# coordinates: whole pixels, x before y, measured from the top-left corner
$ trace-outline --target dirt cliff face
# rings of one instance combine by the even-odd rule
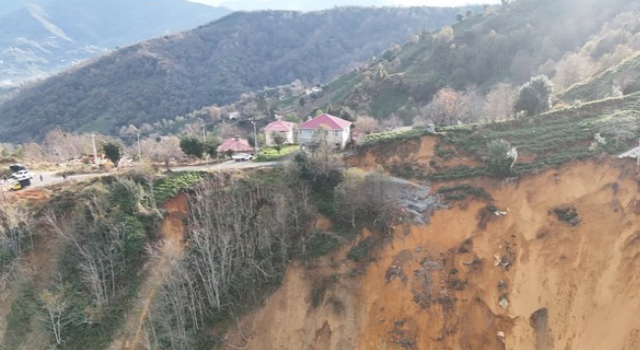
[[[485,201],[468,201],[437,212],[428,226],[399,227],[386,244],[374,252],[366,265],[358,265],[345,259],[345,250],[308,266],[296,265],[290,268],[281,289],[271,297],[264,308],[243,319],[224,337],[229,344],[254,349],[561,349],[640,349],[640,319],[637,315],[640,304],[640,201],[633,163],[585,162],[552,170],[511,183],[495,180],[476,180],[471,183],[484,188],[493,197],[498,213],[490,212]],[[574,208],[578,216],[567,218],[553,212],[557,208]],[[318,281],[322,281],[327,288],[318,295]]]

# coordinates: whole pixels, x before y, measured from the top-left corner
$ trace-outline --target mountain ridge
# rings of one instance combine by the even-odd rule
[[[47,129],[32,130],[32,123],[51,126],[58,125],[71,131],[95,131],[115,133],[123,125],[153,122],[183,114],[207,105],[228,103],[237,100],[241,94],[265,87],[281,85],[298,79],[311,83],[319,83],[379,53],[393,43],[402,42],[411,31],[420,32],[429,22],[431,26],[450,23],[460,9],[450,8],[359,8],[353,7],[306,13],[283,11],[237,12],[191,31],[158,38],[127,47],[44,81],[1,105],[0,138],[13,141],[41,138]]]
[[[74,62],[78,62],[108,51],[120,46],[125,46],[146,39],[193,28],[216,19],[230,12],[229,10],[193,3],[183,0],[164,0],[151,2],[146,0],[125,1],[121,0],[106,2],[102,0],[50,0],[48,1],[36,1],[15,5],[13,10],[0,12],[0,85],[7,87],[15,87],[25,81],[35,78],[41,78],[70,66]]]

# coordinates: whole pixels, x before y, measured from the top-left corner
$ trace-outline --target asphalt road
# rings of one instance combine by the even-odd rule
[[[172,167],[171,170],[175,172],[194,171],[211,171],[235,169],[244,169],[262,167],[271,167],[280,164],[280,162],[251,162],[247,161],[243,162],[228,161],[223,163],[207,165]],[[66,179],[60,176],[55,175],[63,170],[58,171],[40,172],[33,172],[35,176],[31,181],[31,185],[29,188],[47,187],[51,185],[68,181],[80,181],[102,176],[114,174],[108,172],[100,173],[84,174],[68,176]],[[8,190],[7,184],[0,184],[0,187],[3,191]],[[42,181],[40,180],[40,176],[42,176]]]

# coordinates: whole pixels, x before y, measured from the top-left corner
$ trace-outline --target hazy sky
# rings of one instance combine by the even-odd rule
[[[275,9],[304,10],[312,10],[337,6],[358,5],[358,6],[373,5],[379,6],[384,5],[419,6],[460,6],[472,3],[488,3],[495,4],[500,3],[500,0],[326,0],[322,1],[314,0],[189,0],[189,1],[218,6],[223,6],[235,10]]]

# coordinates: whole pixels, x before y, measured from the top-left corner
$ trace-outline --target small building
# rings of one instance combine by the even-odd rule
[[[280,120],[276,120],[266,126],[264,130],[265,134],[265,142],[267,146],[272,146],[275,144],[273,138],[274,133],[280,133],[284,136],[285,140],[285,144],[294,144],[294,133],[295,125],[294,123]]]
[[[217,152],[221,154],[230,151],[234,153],[254,153],[254,148],[249,144],[248,140],[236,137],[226,140],[221,144],[217,148]]]
[[[349,141],[351,136],[351,122],[337,117],[326,114],[323,114],[299,125],[298,128],[299,132],[298,140],[301,146],[313,144],[317,142],[315,135],[318,129],[324,127],[329,130],[328,141],[338,149],[343,150]]]

